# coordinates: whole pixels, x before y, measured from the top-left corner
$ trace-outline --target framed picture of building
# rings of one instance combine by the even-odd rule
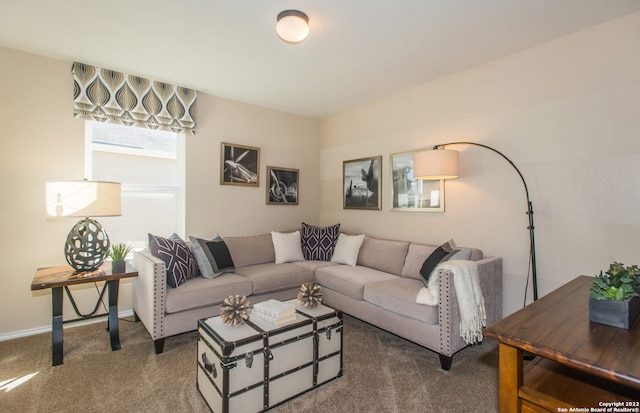
[[[413,155],[421,150],[390,154],[391,174],[391,211],[432,212],[444,212],[444,180],[422,180],[413,178]]]
[[[266,190],[266,203],[269,205],[298,205],[299,187],[299,170],[297,169],[275,167],[273,166],[267,166],[267,180],[268,184]]]
[[[382,156],[343,161],[343,209],[356,209],[381,210],[381,181],[380,176]]]
[[[222,142],[221,149],[220,183],[226,185],[259,186],[259,172],[260,148]]]

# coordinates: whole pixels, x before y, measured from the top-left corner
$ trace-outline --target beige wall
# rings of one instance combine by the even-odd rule
[[[60,61],[7,49],[0,48],[0,118],[3,132],[0,171],[2,194],[0,213],[2,236],[0,242],[0,259],[2,263],[0,297],[0,338],[49,327],[51,322],[51,291],[31,292],[30,285],[36,268],[64,264],[63,243],[75,220],[54,221],[45,217],[44,204],[44,183],[51,180],[84,178],[84,122],[73,118],[71,62]],[[269,110],[214,97],[201,93],[198,98],[199,133],[186,139],[187,235],[209,236],[216,232],[224,236],[247,234],[299,227],[301,220],[317,224],[320,194],[316,189],[319,178],[319,121]],[[220,145],[221,141],[261,147],[260,188],[219,186]],[[266,206],[265,177],[267,165],[300,169],[300,206]],[[73,289],[81,311],[88,312],[94,307],[98,294],[92,285]],[[124,281],[121,289],[119,311],[131,311],[131,282]],[[74,314],[72,308],[65,298],[65,319]]]
[[[499,149],[516,164],[525,176],[534,205],[540,296],[581,274],[594,275],[614,260],[630,264],[640,264],[638,249],[640,242],[640,183],[640,28],[640,13],[628,16],[393,95],[341,113],[324,120],[322,126],[321,173],[322,203],[320,223],[328,225],[340,221],[343,229],[377,236],[439,244],[453,237],[459,245],[480,246],[486,254],[504,257],[504,313],[508,314],[522,307],[528,260],[528,237],[525,195],[521,181],[509,164],[492,152],[478,147],[463,146],[449,147],[461,151],[461,179],[446,181],[446,213],[391,212],[389,154],[462,140],[478,142]],[[342,161],[382,154],[383,211],[342,210]]]
[[[515,161],[527,180],[535,210],[541,296],[579,274],[594,274],[614,260],[630,264],[639,262],[640,155],[640,12],[340,113],[320,122],[206,95],[199,94],[199,134],[187,137],[187,235],[242,235],[298,226],[301,221],[325,224],[340,222],[345,230],[362,231],[374,236],[437,243],[453,238],[461,245],[482,247],[486,254],[504,256],[505,315],[522,306],[527,265],[528,231],[523,186],[509,165],[490,151],[460,145],[462,178],[446,182],[446,213],[390,212],[389,154],[457,140],[471,140],[497,148]],[[37,267],[65,264],[61,246],[73,222],[58,222],[44,218],[44,185],[47,180],[83,178],[84,125],[72,117],[70,63],[0,48],[0,118],[3,129],[0,174],[3,191],[0,212],[2,233],[1,250],[0,337],[50,326],[50,291],[31,293],[30,283]],[[383,211],[342,210],[342,161],[382,154]],[[221,141],[261,147],[260,188],[250,188],[218,185]],[[300,206],[265,206],[266,165],[300,168]],[[93,287],[77,288],[81,309],[92,307],[97,295]],[[131,310],[130,283],[123,284],[120,311]]]
[[[319,178],[319,121],[264,109],[207,95],[198,96],[199,134],[189,139],[187,149],[186,228],[188,234],[207,237],[219,232],[220,236],[248,235],[282,229],[299,228],[302,221],[317,223],[321,193],[316,189]],[[219,185],[219,175],[221,142],[225,142],[260,147],[260,188],[251,187]],[[299,169],[299,206],[266,205],[266,166],[273,166]]]

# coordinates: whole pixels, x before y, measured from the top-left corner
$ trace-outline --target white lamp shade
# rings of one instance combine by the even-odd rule
[[[50,182],[46,183],[46,210],[48,216],[61,217],[82,217],[117,216],[121,215],[121,183],[98,181],[85,181],[68,181]]]
[[[296,10],[286,10],[278,14],[277,18],[276,31],[279,37],[286,42],[295,44],[304,41],[309,33],[308,16],[303,12]]]
[[[436,149],[416,153],[414,156],[414,170],[413,174],[415,179],[432,180],[449,179],[458,178],[459,152],[454,150]]]

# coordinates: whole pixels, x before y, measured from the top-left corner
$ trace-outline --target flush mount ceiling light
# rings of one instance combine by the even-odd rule
[[[276,31],[279,37],[285,42],[293,44],[299,43],[306,39],[309,33],[309,28],[308,24],[309,20],[306,14],[297,10],[286,10],[279,13],[277,17]]]

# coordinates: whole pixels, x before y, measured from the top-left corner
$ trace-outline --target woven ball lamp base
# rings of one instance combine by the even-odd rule
[[[68,234],[65,246],[65,257],[69,265],[78,272],[91,271],[97,269],[104,262],[108,255],[110,244],[107,234],[99,222],[89,217],[80,220],[74,226]]]

